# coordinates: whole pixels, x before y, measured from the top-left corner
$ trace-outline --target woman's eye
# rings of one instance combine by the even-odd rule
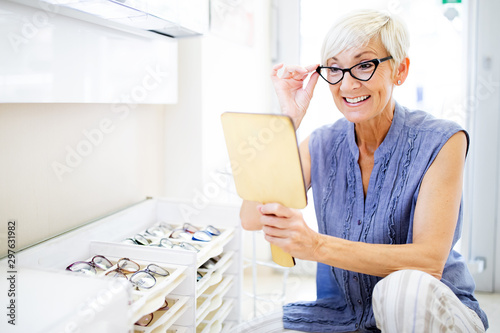
[[[358,65],[358,68],[362,70],[369,70],[373,68],[374,66],[374,64],[372,63],[362,63]]]
[[[334,67],[330,67],[330,72],[333,74],[337,74],[341,72],[341,69],[339,68]]]

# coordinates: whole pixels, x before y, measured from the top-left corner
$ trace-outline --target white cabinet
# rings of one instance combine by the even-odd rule
[[[138,104],[177,104],[177,40],[144,30],[123,26],[89,15],[94,20],[85,20],[65,15],[64,7],[48,6],[41,1],[24,1],[20,2],[33,5],[33,7],[8,1],[0,1],[0,12],[2,16],[0,23],[0,34],[5,37],[0,40],[0,92],[0,103],[108,103],[111,112],[120,114],[127,110],[135,109]],[[80,16],[84,14],[74,10]]]
[[[239,225],[238,206],[210,205],[187,221],[200,229],[211,224],[223,232],[208,242],[185,241],[199,247],[199,252],[148,246],[125,244],[123,240],[145,230],[161,220],[176,226],[184,223],[183,212],[191,203],[162,199],[148,199],[141,203],[39,244],[16,254],[17,270],[17,294],[16,298],[18,322],[15,328],[6,326],[8,332],[29,332],[64,331],[73,326],[83,331],[109,332],[109,327],[114,327],[113,332],[227,332],[240,321],[242,273],[241,232]],[[151,289],[135,288],[125,279],[105,277],[106,272],[113,272],[120,258],[127,258],[139,264],[142,271],[152,262],[170,272],[168,276],[156,276],[156,282]],[[96,255],[102,255],[110,261],[113,266],[105,270],[96,269],[97,275],[88,277],[81,274],[65,271],[66,267],[75,261],[90,261]],[[153,312],[153,318],[148,326],[143,327],[133,324],[142,317]],[[7,259],[0,261],[2,271],[7,271]],[[158,310],[167,300],[169,310]],[[209,258],[217,257],[210,265],[203,265]],[[198,271],[202,277],[198,280]],[[90,309],[87,315],[85,309]]]

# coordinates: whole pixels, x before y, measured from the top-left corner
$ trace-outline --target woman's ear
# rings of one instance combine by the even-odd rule
[[[407,56],[399,65],[397,69],[396,74],[394,78],[394,84],[399,85],[401,85],[406,79],[407,78],[410,64],[410,60]]]

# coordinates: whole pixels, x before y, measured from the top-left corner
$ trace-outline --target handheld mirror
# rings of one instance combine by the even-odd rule
[[[263,203],[279,203],[287,207],[301,209],[307,205],[307,198],[305,185],[294,126],[290,117],[283,115],[226,112],[221,115],[222,124],[236,188],[238,195],[245,200]],[[295,265],[294,258],[277,246],[271,244],[272,257],[274,262],[285,267],[291,267]]]

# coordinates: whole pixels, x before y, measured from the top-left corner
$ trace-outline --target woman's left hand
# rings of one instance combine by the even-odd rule
[[[316,253],[321,244],[320,234],[314,231],[308,227],[303,218],[302,213],[298,210],[289,208],[277,203],[270,203],[257,206],[257,210],[261,213],[260,222],[262,225],[262,229],[265,234],[265,239],[271,243],[276,245],[294,257],[301,259],[314,261],[316,257]]]

